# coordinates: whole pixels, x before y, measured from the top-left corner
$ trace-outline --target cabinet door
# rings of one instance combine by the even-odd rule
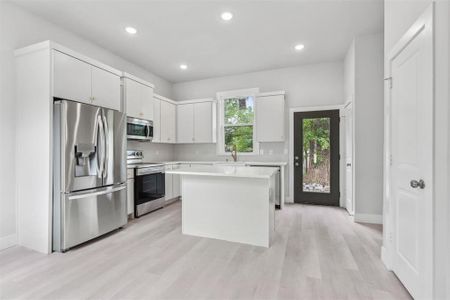
[[[161,129],[161,100],[153,98],[153,112],[154,116],[153,121],[153,137],[152,141],[155,142],[161,142],[161,135],[160,137]]]
[[[260,142],[281,142],[285,140],[284,131],[284,95],[276,95],[270,96],[260,97],[256,98],[256,119],[257,141]]]
[[[177,128],[177,143],[194,143],[194,104],[184,104],[182,105],[177,105],[177,114],[176,118]]]
[[[128,179],[127,182],[127,214],[133,214],[134,212],[134,179]]]
[[[176,198],[181,196],[181,175],[173,174],[172,173],[173,177],[172,179],[173,191],[173,198]]]
[[[172,143],[176,143],[176,105],[170,103],[169,108],[169,127],[168,125],[169,131],[169,142]]]
[[[194,133],[195,133],[194,137],[195,143],[213,143],[213,121],[212,102],[204,102],[202,103],[194,103]]]
[[[126,110],[127,116],[135,118],[140,118],[141,111],[140,106],[140,84],[137,82],[133,80],[126,78],[125,81],[125,92],[126,106]]]
[[[153,88],[141,84],[140,87],[141,110],[142,114],[142,118],[148,120],[154,120],[154,116],[153,95]]]
[[[175,137],[176,137],[175,133],[176,129],[175,126],[176,122],[175,118],[176,114],[175,109],[175,105],[171,103],[165,101],[161,101],[161,118],[160,122],[161,126],[161,142],[164,143],[175,143]]]
[[[91,102],[91,65],[88,64],[82,61],[58,51],[53,51],[54,66],[53,95],[55,97],[77,101],[90,104]]]
[[[120,92],[120,77],[114,74],[99,68],[92,66],[92,104],[116,110],[120,110],[120,98],[121,100]]]
[[[165,174],[165,200],[169,200],[173,198],[174,198],[172,189],[173,185],[173,175],[171,174]]]

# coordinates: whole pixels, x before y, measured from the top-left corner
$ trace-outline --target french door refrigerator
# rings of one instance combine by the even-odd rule
[[[53,172],[53,250],[63,252],[70,248],[123,226],[127,223],[126,190],[126,117],[122,112],[67,100],[56,100],[54,104],[54,115],[53,138],[54,149]]]

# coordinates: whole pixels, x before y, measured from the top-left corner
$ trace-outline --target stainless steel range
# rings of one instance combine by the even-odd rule
[[[142,151],[134,150],[127,150],[127,161],[128,167],[134,167],[134,211],[137,218],[147,213],[163,207],[165,200],[165,176],[164,172],[165,168],[164,164],[159,163],[145,162]]]

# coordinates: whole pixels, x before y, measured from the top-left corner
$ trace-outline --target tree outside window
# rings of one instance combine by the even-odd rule
[[[237,152],[246,153],[252,153],[254,149],[253,133],[254,129],[254,98],[252,95],[247,97],[237,97],[227,98],[223,100],[224,110],[224,152],[230,152],[233,150],[233,146],[236,146]]]

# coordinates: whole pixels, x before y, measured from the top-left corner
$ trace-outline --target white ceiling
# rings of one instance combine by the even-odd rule
[[[145,68],[172,82],[178,82],[304,64],[339,60],[343,59],[353,37],[360,34],[380,32],[383,28],[383,0],[325,1],[144,1],[66,1],[62,0],[44,1],[33,1],[15,0],[18,5],[58,25],[76,33]],[[220,15],[224,10],[234,13],[234,17],[228,24],[221,20]],[[137,27],[138,33],[132,37],[124,31],[125,26]],[[296,53],[292,47],[299,42],[305,45],[305,50]],[[189,68],[185,71],[178,69],[181,63],[187,64]]]

